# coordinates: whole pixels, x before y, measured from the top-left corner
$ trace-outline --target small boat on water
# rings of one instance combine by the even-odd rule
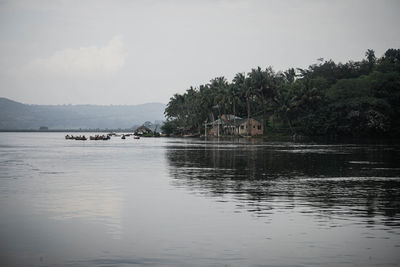
[[[140,139],[140,136],[134,135],[133,138],[136,139]]]
[[[111,139],[110,135],[96,135],[94,136],[90,136],[90,140],[109,140]]]
[[[65,137],[65,139],[70,140],[87,140],[87,139],[84,134],[82,137],[81,135],[77,136],[69,135],[67,134]]]

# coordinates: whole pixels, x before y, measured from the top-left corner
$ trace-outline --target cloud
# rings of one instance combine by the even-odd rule
[[[36,59],[28,63],[21,68],[19,72],[24,76],[38,76],[73,77],[87,77],[103,75],[111,75],[121,69],[125,62],[124,45],[122,36],[118,35],[113,37],[108,43],[108,44],[102,47],[95,46],[81,47],[77,49],[66,49],[56,52],[49,57]]]

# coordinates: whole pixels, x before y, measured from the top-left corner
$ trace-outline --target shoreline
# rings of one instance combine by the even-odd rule
[[[290,135],[285,134],[279,135],[276,133],[272,133],[268,135],[258,136],[229,136],[229,135],[217,137],[218,136],[192,136],[170,135],[171,136],[161,135],[161,137],[172,138],[202,139],[217,140],[238,140],[267,141],[274,141],[297,142],[301,143],[306,142],[321,142],[336,143],[349,142],[358,144],[361,143],[388,143],[400,144],[400,138],[393,136],[370,136],[372,137],[365,136],[361,137],[353,136],[302,136],[294,138]],[[135,131],[132,129],[50,129],[46,130],[32,129],[0,129],[0,132],[7,133],[128,133]]]
[[[0,129],[0,132],[80,132],[84,133],[89,132],[114,132],[118,133],[133,132],[136,130],[130,129],[50,129],[46,130],[32,129]]]

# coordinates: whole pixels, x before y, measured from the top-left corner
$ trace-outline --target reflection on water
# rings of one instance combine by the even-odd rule
[[[266,142],[256,139],[224,140],[175,139],[171,138],[112,139],[108,141],[85,141],[65,140],[61,133],[0,133],[0,262],[6,266],[293,266],[398,266],[400,243],[400,148],[396,145],[322,144],[279,142]]]
[[[3,194],[0,197],[8,197],[4,204],[10,204],[9,209],[13,209],[16,203],[21,203],[28,212],[34,215],[46,214],[50,218],[57,220],[75,219],[94,220],[101,221],[107,225],[107,231],[117,238],[121,231],[122,200],[120,194],[120,187],[115,180],[109,178],[103,171],[99,171],[97,163],[105,156],[96,151],[79,151],[66,147],[54,147],[52,141],[57,142],[58,140],[47,140],[39,135],[37,140],[26,145],[24,140],[15,140],[15,146],[2,146],[0,156],[0,171],[1,183],[0,189]],[[15,190],[14,194],[10,194],[10,189]],[[15,201],[8,201],[11,197]]]
[[[177,142],[167,148],[167,158],[171,166],[170,171],[174,179],[172,183],[178,187],[184,187],[196,192],[218,197],[229,196],[235,198],[237,208],[253,212],[258,216],[264,216],[274,209],[291,209],[295,207],[305,207],[305,211],[315,216],[336,216],[343,219],[364,218],[364,222],[373,224],[375,220],[381,220],[384,225],[400,226],[400,170],[398,166],[400,159],[400,146],[364,145],[328,145],[281,143],[243,144],[239,143],[210,141],[194,143]]]

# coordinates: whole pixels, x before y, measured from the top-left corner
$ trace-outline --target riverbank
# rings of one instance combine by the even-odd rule
[[[122,133],[129,132],[133,132],[136,130],[130,129],[49,129],[45,130],[39,129],[0,129],[0,132],[95,132],[93,133],[102,132],[113,132]]]

